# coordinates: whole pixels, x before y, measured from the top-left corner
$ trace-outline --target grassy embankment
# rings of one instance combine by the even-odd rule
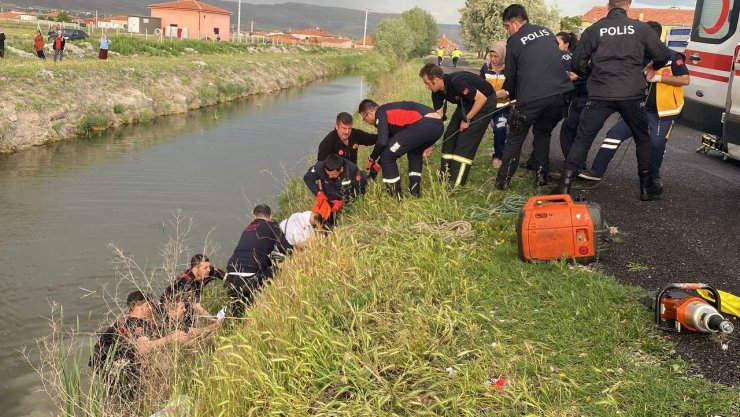
[[[128,123],[147,122],[159,116],[183,112],[255,94],[261,94],[306,84],[316,79],[344,73],[368,61],[367,56],[350,51],[201,41],[158,41],[123,37],[113,39],[112,51],[121,54],[100,62],[96,57],[97,43],[69,42],[67,58],[61,63],[52,62],[50,53],[45,61],[11,52],[3,61],[0,83],[6,92],[0,105],[0,153],[17,151],[32,146],[74,137],[88,132]],[[32,30],[16,28],[5,32],[10,33],[6,46],[33,51]]]
[[[387,197],[378,183],[371,186],[368,195],[351,206],[333,235],[318,241],[286,262],[282,273],[260,297],[249,313],[249,319],[218,339],[215,350],[182,370],[175,391],[193,396],[198,406],[193,415],[210,416],[287,415],[335,415],[358,416],[400,415],[495,416],[740,416],[740,391],[712,383],[689,373],[689,365],[676,357],[671,345],[651,328],[651,314],[637,301],[642,292],[595,272],[561,262],[531,265],[520,262],[516,255],[515,216],[485,213],[513,193],[530,194],[534,191],[523,176],[517,179],[510,194],[492,190],[488,153],[482,149],[468,187],[451,194],[432,181],[436,157],[425,167],[423,197],[398,203]],[[429,101],[416,74],[418,63],[412,63],[381,80],[373,96],[381,102],[403,99]],[[282,199],[282,213],[305,210],[312,202],[301,182],[293,183]],[[435,226],[439,220],[471,222],[473,235],[444,238]],[[495,377],[505,377],[509,385],[498,391],[485,382]],[[427,229],[418,226],[424,223],[434,225]]]

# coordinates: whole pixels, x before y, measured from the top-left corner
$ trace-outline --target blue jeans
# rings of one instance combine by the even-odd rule
[[[494,141],[493,153],[492,158],[502,159],[507,136],[507,126],[510,107],[507,106],[494,114],[491,125]]]
[[[673,116],[659,117],[657,113],[651,112],[647,112],[647,118],[652,149],[652,175],[655,177],[660,177],[660,168],[662,164],[668,138],[669,138],[671,130],[679,116],[677,115]],[[623,119],[620,119],[607,133],[605,138],[592,164],[592,170],[596,173],[603,176],[607,169],[618,148],[623,142],[632,138],[632,133]]]

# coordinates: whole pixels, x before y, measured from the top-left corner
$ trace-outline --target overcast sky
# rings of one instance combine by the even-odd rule
[[[370,1],[348,0],[242,0],[246,3],[259,4],[269,4],[284,3],[289,1],[327,6],[334,6],[357,9],[369,8],[380,12],[400,13],[405,10],[418,6],[430,12],[439,23],[451,23],[455,24],[459,22],[459,9],[464,7],[465,0],[376,0]],[[568,16],[583,14],[595,5],[605,5],[609,0],[570,0],[566,1],[546,0],[548,4],[560,4],[561,15]],[[664,7],[671,6],[694,7],[696,0],[633,0],[633,7]],[[513,4],[517,0],[512,0]]]

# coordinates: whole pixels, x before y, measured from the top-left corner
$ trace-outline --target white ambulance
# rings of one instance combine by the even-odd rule
[[[740,159],[740,55],[740,31],[737,26],[740,15],[740,0],[697,0],[696,8],[690,41],[685,51],[686,63],[691,75],[691,84],[684,87],[685,104],[682,114],[682,123],[690,127],[706,133],[702,141],[702,147],[696,151],[718,150],[727,158]]]

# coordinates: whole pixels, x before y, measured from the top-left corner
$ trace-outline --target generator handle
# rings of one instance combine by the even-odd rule
[[[538,196],[536,201],[537,205],[540,205],[547,202],[563,202],[572,205],[573,201],[569,194],[553,194],[551,195],[546,195]]]
[[[678,289],[686,291],[695,291],[701,289],[706,289],[714,296],[714,303],[709,302],[719,311],[721,311],[721,302],[719,292],[709,285],[701,283],[671,283],[662,288],[656,295],[655,302],[655,323],[657,327],[666,330],[674,330],[661,326],[661,300],[666,292],[672,289]]]

